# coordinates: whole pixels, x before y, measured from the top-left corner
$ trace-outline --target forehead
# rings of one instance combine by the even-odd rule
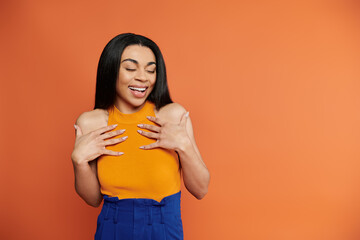
[[[121,57],[121,61],[122,61],[129,58],[137,61],[140,63],[156,62],[155,60],[156,60],[155,56],[151,49],[147,47],[138,45],[129,45],[131,46],[127,46],[124,50]]]

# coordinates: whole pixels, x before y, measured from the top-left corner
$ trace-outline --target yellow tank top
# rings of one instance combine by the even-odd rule
[[[140,146],[149,144],[155,142],[155,139],[150,139],[141,135],[136,131],[140,129],[136,124],[155,124],[148,120],[145,116],[155,116],[153,103],[146,101],[145,105],[137,112],[130,114],[125,114],[121,112],[114,105],[108,109],[109,116],[108,121],[108,125],[119,124],[113,131],[120,129],[126,129],[125,133],[114,137],[119,138],[125,136],[129,136],[126,141],[112,145],[106,146],[106,149],[115,151],[124,152],[124,154],[120,156],[103,155],[99,157],[97,161],[98,177],[101,187],[101,193],[113,197],[118,197],[119,199],[132,198],[149,198],[160,202],[165,197],[171,195],[180,191],[181,180],[180,175],[179,161],[175,151],[158,148],[147,150],[139,149]]]

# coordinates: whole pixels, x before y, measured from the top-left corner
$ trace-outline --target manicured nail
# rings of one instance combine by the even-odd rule
[[[143,131],[141,130],[137,130],[137,132],[141,134]]]
[[[78,125],[74,124],[74,127],[77,131],[77,126]]]
[[[118,155],[123,155],[125,153],[121,152],[118,152]]]
[[[129,136],[125,136],[120,139],[125,140],[128,138],[128,137]]]
[[[139,124],[136,126],[140,127],[143,127],[143,124]]]
[[[141,146],[138,148],[143,149],[144,149],[144,146]]]
[[[188,117],[189,116],[189,112],[188,111],[185,115],[185,117]]]
[[[119,124],[114,124],[110,127],[115,127]]]
[[[151,119],[151,116],[147,116],[147,119]]]
[[[123,130],[119,130],[120,135],[121,134],[125,132],[125,129],[121,129]]]

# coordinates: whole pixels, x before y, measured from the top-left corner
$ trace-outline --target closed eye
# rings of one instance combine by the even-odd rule
[[[151,74],[155,73],[155,70],[151,71],[146,71],[149,73],[153,73]]]
[[[135,71],[137,69],[126,68],[127,71]]]

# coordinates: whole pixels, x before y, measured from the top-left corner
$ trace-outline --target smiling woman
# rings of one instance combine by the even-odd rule
[[[207,192],[210,176],[208,169],[203,161],[195,141],[191,122],[188,112],[179,104],[172,102],[168,90],[164,60],[159,48],[152,40],[136,34],[126,33],[115,37],[105,47],[99,60],[94,110],[82,113],[78,118],[75,125],[76,131],[75,145],[72,155],[75,177],[75,188],[80,197],[91,206],[98,207],[104,198],[104,203],[97,220],[95,240],[120,239],[157,239],[183,239],[183,232],[180,205],[181,192],[180,190],[182,173],[186,189],[197,199],[202,199]],[[125,132],[127,136],[117,137]]]
[[[145,102],[144,101],[152,91],[156,80],[156,62],[153,52],[147,47],[139,45],[129,45],[123,52],[121,59],[117,89],[119,100],[116,102],[119,110],[130,113],[138,110],[138,108],[134,108],[134,106],[138,106],[142,107]]]
[[[124,73],[125,82],[126,84],[126,79],[132,78],[132,75],[136,74],[135,72],[139,69],[141,72],[142,65],[144,65],[144,74],[138,79],[146,79],[146,76],[143,75],[147,74],[154,75],[153,77],[149,76],[152,81],[149,82],[149,87],[145,84],[137,84],[129,85],[128,89],[130,89],[132,94],[137,98],[142,98],[148,95],[147,93],[151,91],[153,87],[155,80],[155,76],[156,72],[155,70],[156,66],[156,62],[149,62],[145,65],[140,63],[138,61],[131,58],[127,58],[121,61],[121,68],[125,68],[126,71],[119,71]],[[144,55],[150,55],[151,58],[154,58],[153,54],[149,48],[133,45],[126,48],[123,54],[123,59],[128,55],[133,55],[139,52]],[[127,72],[134,72],[134,74],[127,74]],[[151,68],[148,68],[152,65],[155,65]],[[136,66],[131,66],[134,65]]]

